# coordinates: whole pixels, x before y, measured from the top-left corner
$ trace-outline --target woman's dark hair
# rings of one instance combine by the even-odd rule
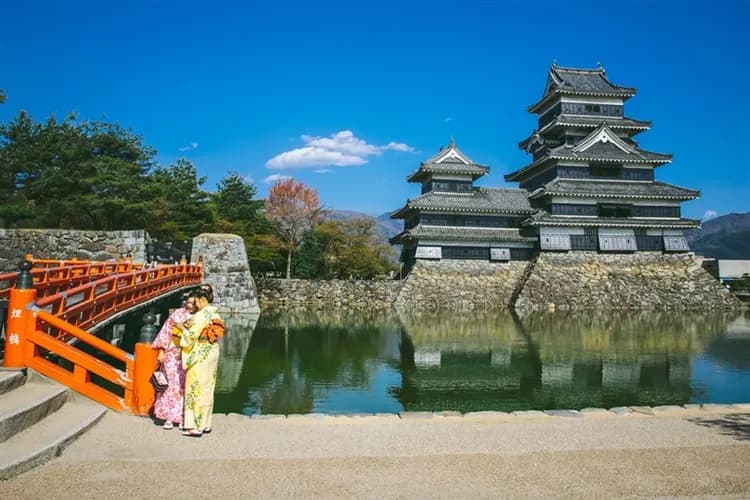
[[[207,290],[202,287],[191,292],[190,296],[196,298],[203,298],[207,299],[209,303],[212,303],[214,298],[212,290]]]
[[[209,302],[213,302],[213,290],[212,285],[211,285],[207,283],[204,283],[200,285],[199,289],[202,290],[206,291],[209,295]]]

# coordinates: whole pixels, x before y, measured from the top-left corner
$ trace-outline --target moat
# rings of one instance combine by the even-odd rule
[[[411,411],[503,411],[651,405],[679,405],[689,403],[734,403],[750,401],[750,314],[695,315],[674,313],[547,314],[519,318],[507,313],[469,313],[401,315],[386,312],[357,314],[315,311],[266,311],[259,317],[227,317],[228,332],[223,344],[216,395],[216,412],[249,414],[338,413],[369,413]]]

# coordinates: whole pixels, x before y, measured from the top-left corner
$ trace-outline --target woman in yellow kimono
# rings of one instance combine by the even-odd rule
[[[186,373],[184,406],[183,435],[194,437],[201,437],[203,433],[211,433],[211,418],[213,410],[215,385],[220,351],[218,341],[224,335],[224,325],[214,306],[210,305],[213,300],[212,289],[201,288],[190,295],[195,298],[197,310],[191,320],[183,324],[180,345],[182,349],[182,363]]]

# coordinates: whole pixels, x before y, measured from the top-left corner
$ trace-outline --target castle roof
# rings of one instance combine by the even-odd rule
[[[617,136],[608,123],[602,122],[598,128],[593,131],[585,138],[574,145],[564,144],[554,148],[548,148],[540,157],[530,164],[505,176],[505,181],[517,181],[530,171],[549,160],[576,160],[599,163],[609,162],[616,163],[640,163],[654,166],[671,162],[673,155],[652,152],[641,149]]]
[[[520,148],[526,150],[528,146],[536,136],[544,135],[559,127],[568,127],[595,128],[599,127],[602,123],[606,123],[611,129],[616,130],[634,131],[639,132],[651,128],[651,121],[645,121],[624,117],[625,118],[579,115],[561,114],[556,116],[553,120],[524,140],[519,143]]]
[[[391,244],[397,244],[408,238],[427,240],[446,241],[465,241],[495,243],[508,243],[508,242],[532,244],[536,242],[536,237],[525,237],[520,235],[518,229],[508,228],[491,228],[456,226],[438,226],[419,224],[414,227],[400,233],[389,240]]]
[[[457,193],[446,193],[428,192],[416,198],[408,200],[405,206],[391,213],[391,218],[402,218],[409,212],[413,210],[420,210],[442,212],[500,214],[529,214],[533,212],[529,204],[527,191],[520,189],[494,188],[475,188],[472,193],[461,194]]]
[[[531,199],[551,195],[574,197],[587,197],[641,199],[691,200],[700,197],[700,191],[688,189],[657,181],[648,183],[638,182],[576,180],[556,179],[539,188],[529,195]]]
[[[456,147],[455,143],[452,138],[447,148],[442,148],[438,154],[420,164],[420,167],[407,177],[408,182],[421,182],[426,179],[435,174],[452,175],[469,175],[474,179],[478,178],[489,172],[489,167],[477,164],[469,158]]]
[[[546,212],[540,211],[522,222],[522,226],[557,226],[627,228],[679,229],[683,230],[688,229],[700,228],[700,221],[691,219],[668,220],[650,219],[616,218],[576,217],[564,216],[566,217],[554,216]]]
[[[539,111],[556,96],[564,95],[608,97],[620,97],[626,99],[636,94],[636,88],[623,87],[610,82],[602,65],[594,69],[560,67],[553,63],[549,70],[547,82],[543,96],[538,102],[528,107],[528,111],[535,113]]]

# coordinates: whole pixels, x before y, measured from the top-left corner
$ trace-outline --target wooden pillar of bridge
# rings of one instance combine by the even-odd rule
[[[3,366],[9,368],[19,368],[25,366],[24,354],[26,333],[27,329],[35,327],[35,317],[30,305],[36,301],[36,291],[33,287],[33,279],[30,272],[32,265],[31,261],[25,260],[21,264],[15,287],[10,290],[7,314],[6,339]]]

